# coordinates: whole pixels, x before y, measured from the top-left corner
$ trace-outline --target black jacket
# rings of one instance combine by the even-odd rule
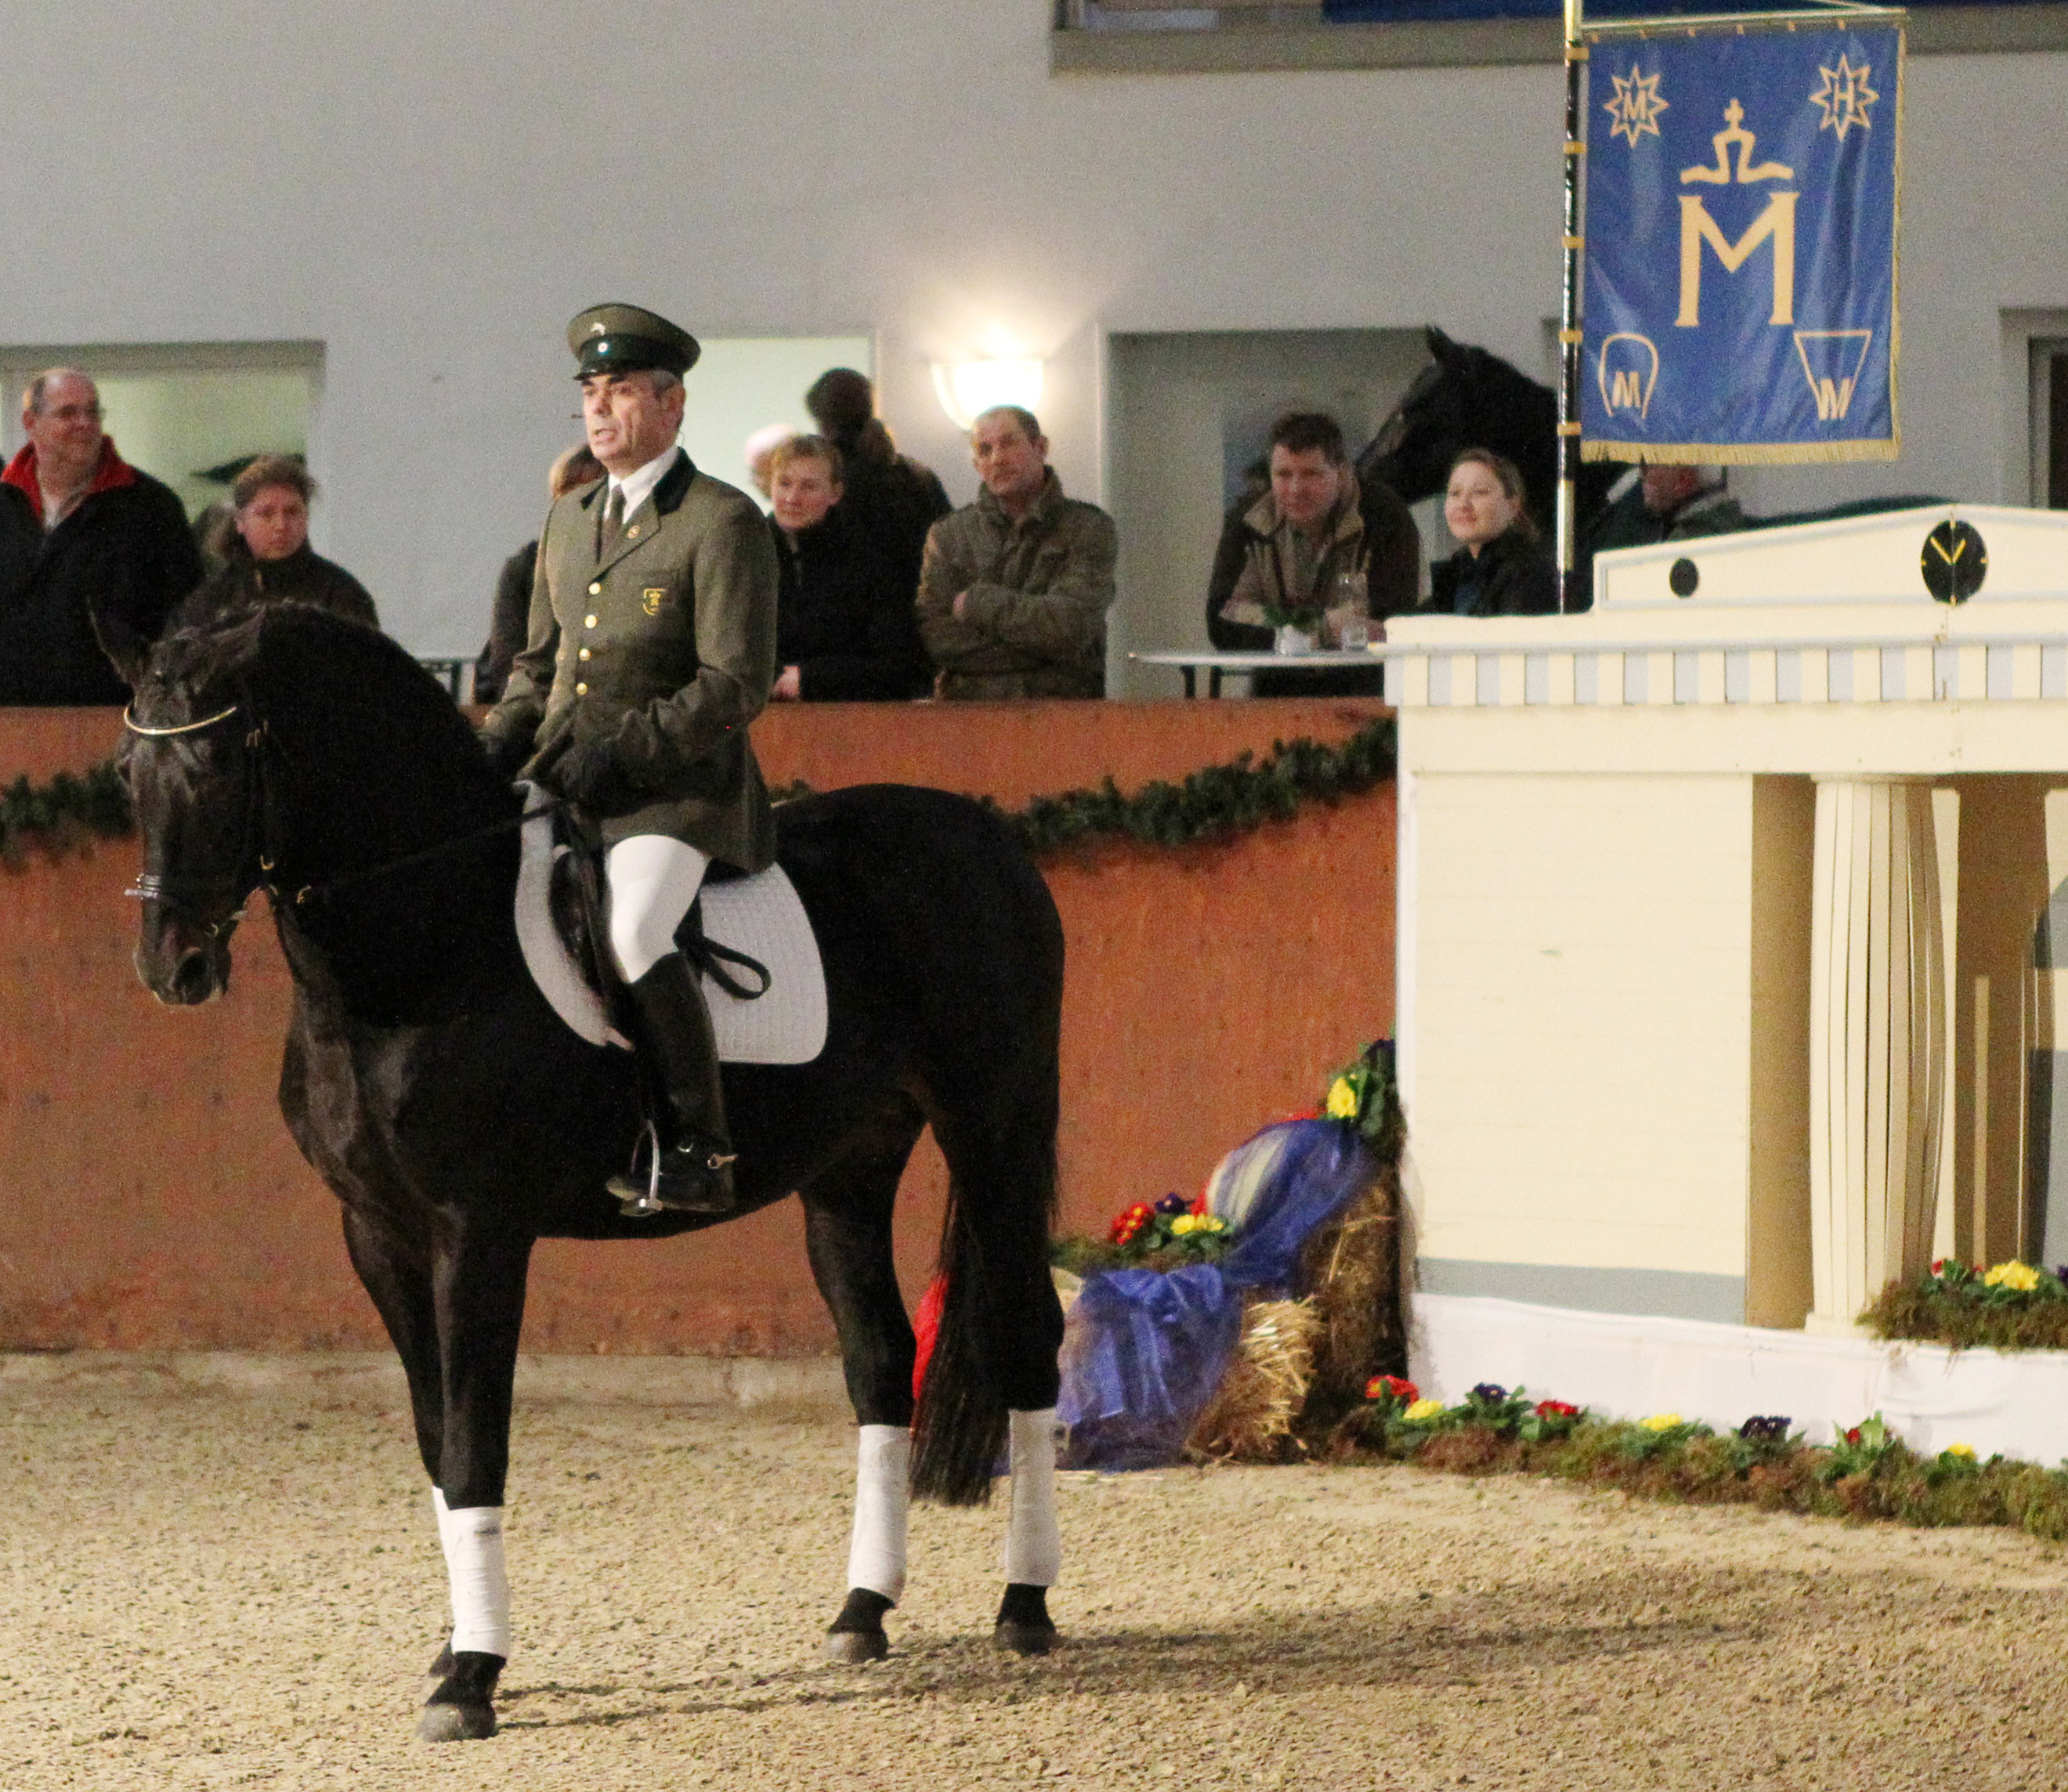
[[[1468,547],[1460,547],[1449,559],[1432,567],[1432,595],[1423,607],[1423,613],[1492,616],[1555,613],[1558,608],[1558,582],[1556,570],[1543,546],[1518,527],[1512,526],[1474,556]]]
[[[865,441],[841,444],[844,460],[842,510],[852,530],[880,557],[902,587],[908,605],[916,595],[927,534],[934,522],[951,513],[954,508],[938,477],[923,464]]]
[[[176,607],[169,627],[202,627],[234,611],[291,601],[324,609],[345,619],[377,630],[379,623],[374,600],[355,577],[341,567],[313,552],[305,543],[293,554],[275,561],[260,562],[253,558],[240,538],[232,538],[226,564]]]
[[[174,605],[202,580],[205,567],[181,502],[168,487],[122,462],[110,442],[90,494],[47,535],[38,501],[29,494],[35,479],[32,449],[23,449],[0,482],[0,704],[116,705],[128,701],[129,690],[104,652],[93,628],[96,616],[104,629],[146,644],[158,638]]]
[[[475,664],[472,692],[474,702],[491,705],[503,696],[515,656],[526,647],[538,547],[535,538],[511,555],[499,571],[492,607],[489,636]]]
[[[923,693],[930,682],[930,668],[920,640],[913,595],[887,558],[858,527],[844,498],[819,525],[799,532],[795,541],[770,517],[780,579],[777,608],[777,666],[798,665],[801,696],[804,701],[902,700]]]

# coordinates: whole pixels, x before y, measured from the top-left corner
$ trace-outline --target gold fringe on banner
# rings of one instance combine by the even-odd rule
[[[1645,461],[1651,464],[1757,465],[1895,460],[1901,453],[1900,433],[1887,439],[1856,439],[1828,442],[1759,444],[1640,442],[1588,438],[1582,442],[1582,457],[1587,461]]]

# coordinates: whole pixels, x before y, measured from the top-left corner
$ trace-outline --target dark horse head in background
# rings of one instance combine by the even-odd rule
[[[1556,487],[1557,397],[1553,391],[1482,347],[1457,343],[1432,324],[1424,332],[1432,361],[1419,373],[1400,401],[1358,458],[1360,478],[1381,480],[1410,504],[1443,492],[1454,457],[1467,447],[1487,448],[1513,461],[1523,476],[1528,509],[1547,536],[1552,526]],[[1614,462],[1590,462],[1582,470],[1577,510],[1582,524],[1598,510],[1623,468]]]

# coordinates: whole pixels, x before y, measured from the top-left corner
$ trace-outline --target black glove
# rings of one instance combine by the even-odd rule
[[[571,743],[543,774],[546,784],[569,803],[600,815],[612,815],[637,807],[641,799],[623,776],[611,746],[605,741]]]
[[[518,735],[482,731],[478,737],[492,770],[504,778],[513,778],[531,754],[531,741]]]

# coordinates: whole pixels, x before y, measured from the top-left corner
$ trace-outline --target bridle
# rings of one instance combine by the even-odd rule
[[[246,798],[234,872],[218,877],[172,879],[144,872],[124,893],[128,898],[157,903],[169,913],[186,918],[213,939],[224,937],[248,912],[241,905],[213,922],[203,918],[205,905],[225,898],[234,903],[253,888],[262,889],[275,909],[306,908],[338,892],[448,855],[519,827],[529,816],[525,811],[429,847],[324,881],[288,886],[276,880],[277,855],[268,839],[267,762],[277,747],[266,718],[254,714],[246,697],[209,716],[179,724],[148,725],[136,719],[133,702],[123,711],[124,729],[140,738],[155,739],[199,733],[244,713],[250,718],[244,738]],[[255,861],[256,875],[247,881],[242,868]]]
[[[241,875],[249,859],[254,833],[263,832],[264,793],[260,753],[269,736],[262,719],[246,729],[246,801],[235,870],[224,876],[170,879],[149,872],[140,872],[134,885],[124,892],[128,898],[158,904],[167,912],[189,920],[212,939],[224,938],[247,913],[240,900],[254,886]],[[209,716],[180,724],[149,725],[136,719],[133,701],[122,712],[125,731],[143,738],[158,739],[199,733],[237,717],[246,707],[242,699]],[[258,879],[271,899],[279,900],[271,882],[271,858],[262,850],[258,855]],[[236,906],[215,920],[206,919],[207,911],[224,898]]]

